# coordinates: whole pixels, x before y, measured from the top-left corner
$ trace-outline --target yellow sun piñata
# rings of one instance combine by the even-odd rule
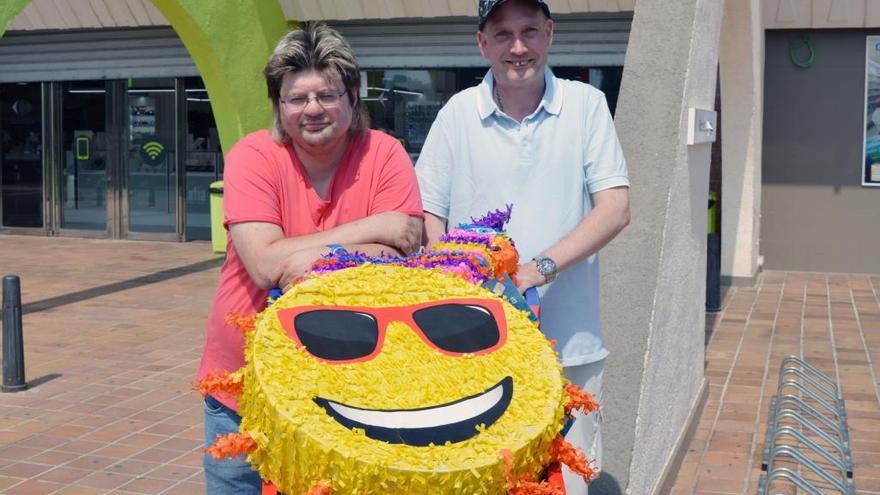
[[[288,495],[308,493],[359,494],[500,494],[563,493],[553,482],[541,481],[552,462],[565,462],[588,481],[597,475],[582,455],[559,436],[572,408],[596,410],[591,397],[565,381],[558,357],[527,308],[517,307],[484,282],[516,275],[509,269],[498,270],[500,263],[515,270],[517,264],[514,246],[498,225],[475,224],[450,232],[437,250],[407,258],[372,259],[354,254],[330,255],[251,322],[247,322],[246,367],[203,385],[203,393],[240,392],[241,434],[222,438],[208,451],[219,457],[244,453],[263,478]]]

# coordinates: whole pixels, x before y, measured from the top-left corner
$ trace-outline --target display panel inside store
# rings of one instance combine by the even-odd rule
[[[442,106],[457,92],[480,83],[488,70],[483,68],[449,68],[445,69],[367,69],[362,82],[367,87],[361,90],[361,96],[369,111],[372,121],[372,127],[383,131],[399,139],[414,161],[418,156],[431,125]],[[585,67],[553,67],[554,74],[558,77],[581,81],[592,85],[605,93],[611,112],[615,112],[623,67]]]

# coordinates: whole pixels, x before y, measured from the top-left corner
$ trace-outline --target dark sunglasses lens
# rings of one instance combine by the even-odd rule
[[[368,356],[375,350],[378,340],[378,326],[376,320],[370,315],[354,311],[340,310],[314,310],[297,315],[294,321],[294,328],[299,339],[309,353],[319,358],[334,361],[340,361],[358,359]]]
[[[445,304],[421,309],[413,313],[414,320],[427,338],[440,349],[450,352],[469,353],[481,351],[492,347],[499,342],[500,336],[498,325],[490,311],[482,306],[459,304]]]

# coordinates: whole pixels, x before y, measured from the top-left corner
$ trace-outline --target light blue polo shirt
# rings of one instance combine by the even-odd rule
[[[618,186],[629,186],[627,168],[604,95],[601,91],[581,82],[557,79],[548,67],[545,71],[545,93],[537,109],[520,123],[500,111],[492,97],[493,77],[490,69],[481,84],[454,95],[439,113],[429,132],[417,163],[416,170],[425,210],[448,220],[450,227],[513,203],[512,217],[508,230],[524,262],[537,255],[570,232],[592,209],[591,193]],[[594,255],[560,273],[555,281],[540,288],[542,311],[541,329],[549,339],[555,339],[564,366],[574,366],[598,361],[609,355],[601,339],[599,316],[599,274],[598,257]]]

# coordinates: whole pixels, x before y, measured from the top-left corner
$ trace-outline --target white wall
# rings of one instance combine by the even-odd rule
[[[759,268],[760,245],[762,124],[763,118],[763,89],[764,33],[761,19],[762,11],[761,0],[727,0],[725,4],[719,55],[723,142],[722,151],[721,235],[722,243],[721,273],[725,283],[750,285]]]

